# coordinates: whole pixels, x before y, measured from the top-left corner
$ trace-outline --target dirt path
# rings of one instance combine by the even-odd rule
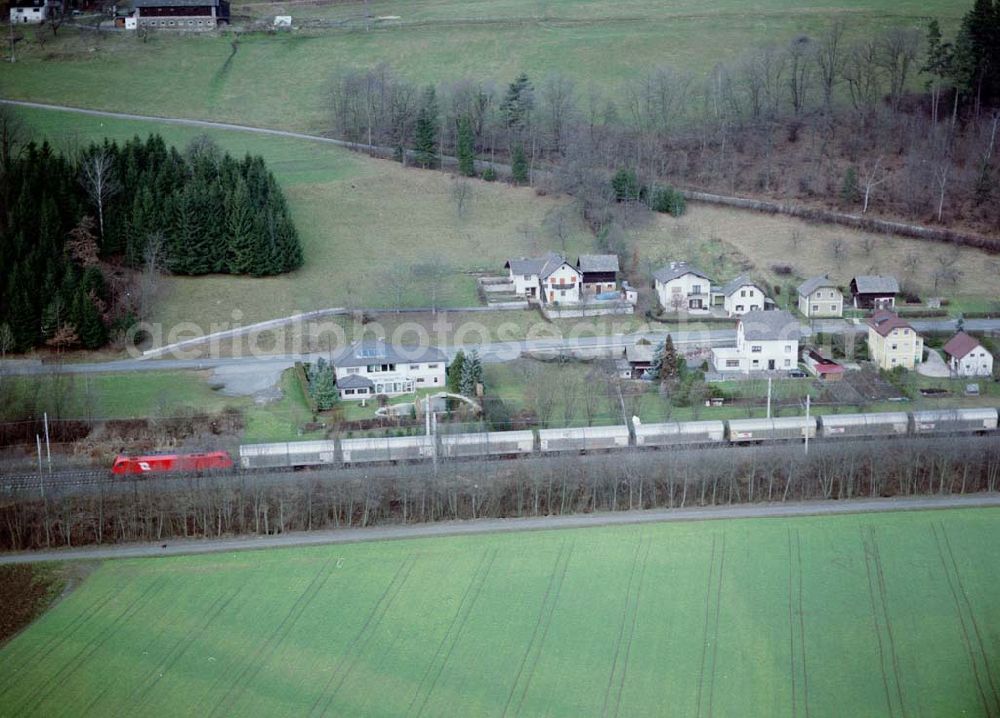
[[[958,496],[938,496],[722,506],[541,517],[518,519],[497,519],[424,524],[292,533],[275,536],[205,540],[170,541],[164,544],[136,544],[0,554],[0,565],[50,561],[89,560],[187,555],[234,551],[352,543],[368,541],[392,540],[539,530],[545,530],[667,522],[749,518],[772,518],[819,515],[827,515],[1000,506],[1000,493]]]

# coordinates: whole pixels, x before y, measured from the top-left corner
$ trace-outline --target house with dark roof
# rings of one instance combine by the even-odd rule
[[[728,372],[789,371],[797,367],[799,352],[798,345],[803,331],[798,320],[789,312],[782,310],[753,310],[742,315],[737,327],[736,347],[720,347],[712,349],[712,364],[717,371]]]
[[[756,311],[761,311],[765,309],[768,300],[765,290],[747,275],[740,275],[722,287],[719,291],[723,298],[723,306],[728,316],[733,317]]]
[[[711,305],[711,283],[707,274],[694,266],[682,261],[676,261],[653,272],[653,286],[662,308],[667,311],[684,311],[697,313],[708,311]]]
[[[9,20],[11,25],[22,24],[41,24],[47,19],[52,11],[48,0],[12,0],[9,4]]]
[[[199,31],[215,29],[219,24],[228,24],[230,17],[230,6],[228,0],[133,0],[134,14],[136,25],[141,28]]]
[[[549,303],[572,304],[580,302],[581,294],[582,273],[558,254],[550,252],[539,258],[511,258],[505,264],[515,291],[519,295]]]
[[[852,295],[853,307],[861,309],[892,309],[895,305],[895,297],[900,291],[896,277],[879,275],[859,275],[851,279],[850,290]]]
[[[608,292],[616,292],[618,288],[619,258],[614,254],[604,254],[600,255],[582,255],[578,257],[577,268],[581,275],[581,297],[587,298]]]
[[[868,332],[867,340],[869,359],[881,369],[891,370],[897,367],[913,369],[915,365],[921,363],[923,358],[923,339],[910,324],[893,312],[880,308],[867,320]]]
[[[362,400],[379,395],[392,396],[411,393],[423,388],[443,388],[446,384],[447,355],[436,347],[415,345],[395,345],[386,343],[384,339],[358,340],[333,358],[337,389],[342,400]]]
[[[953,375],[965,377],[983,376],[988,377],[993,375],[994,357],[977,339],[961,330],[942,347]]]
[[[818,318],[841,317],[843,313],[843,296],[837,284],[826,275],[822,275],[807,279],[797,289],[799,311],[807,318]]]

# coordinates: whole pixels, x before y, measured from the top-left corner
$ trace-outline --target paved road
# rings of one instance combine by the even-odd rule
[[[172,540],[164,544],[135,544],[94,548],[65,549],[7,554],[0,554],[0,564],[169,556],[265,549],[463,535],[667,522],[846,514],[1000,506],[1000,494],[977,494],[960,496],[939,496],[723,506],[680,509],[669,509],[514,519],[500,519],[336,530],[286,534],[275,536],[210,540]]]

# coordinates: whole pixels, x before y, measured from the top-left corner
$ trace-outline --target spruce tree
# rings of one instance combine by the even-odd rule
[[[457,150],[459,173],[464,176],[469,177],[475,176],[475,162],[474,139],[471,121],[469,120],[468,116],[464,116],[459,120],[458,127]]]
[[[452,393],[458,394],[462,393],[461,388],[461,382],[465,361],[465,355],[463,351],[459,350],[447,370],[447,382],[448,390]]]
[[[475,397],[477,394],[477,384],[480,385],[484,384],[484,379],[483,370],[480,358],[477,351],[473,350],[465,359],[462,366],[460,382],[460,393],[469,397]]]
[[[523,145],[519,144],[513,148],[511,167],[512,179],[513,183],[517,185],[526,184],[528,181],[528,166],[524,150]]]
[[[79,306],[76,313],[79,317],[77,327],[80,340],[84,347],[91,350],[99,348],[107,342],[107,331],[91,298],[82,288],[77,299]]]
[[[655,346],[652,357],[650,367],[644,373],[644,378],[654,381],[660,380],[663,368],[664,360],[665,342],[662,341]]]
[[[245,182],[240,178],[227,197],[226,206],[227,271],[232,274],[249,274],[257,268],[260,250],[259,233],[254,221],[254,212],[249,199]]]
[[[677,378],[679,374],[679,366],[678,357],[672,337],[668,333],[663,344],[663,350],[659,375],[661,380],[669,380]]]
[[[415,160],[418,165],[424,168],[432,168],[437,166],[439,160],[438,153],[438,107],[434,88],[430,86],[424,91],[415,127]]]

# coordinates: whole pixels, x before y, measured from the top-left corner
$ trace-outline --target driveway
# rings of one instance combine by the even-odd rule
[[[924,376],[936,378],[950,378],[951,374],[947,365],[937,351],[932,349],[927,349],[927,359],[917,367],[917,372]]]

